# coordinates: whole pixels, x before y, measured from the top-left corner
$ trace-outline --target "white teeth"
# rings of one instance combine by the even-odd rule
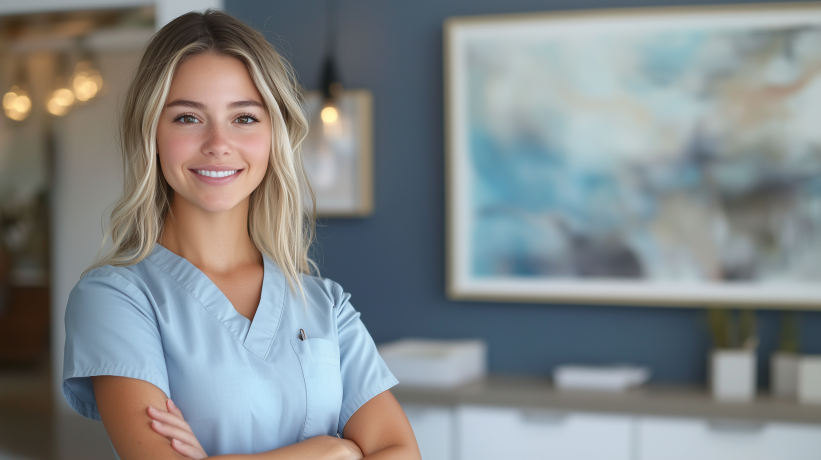
[[[199,170],[195,170],[196,173],[204,176],[216,178],[221,178],[225,177],[230,176],[238,172],[238,170],[226,171],[217,171]]]

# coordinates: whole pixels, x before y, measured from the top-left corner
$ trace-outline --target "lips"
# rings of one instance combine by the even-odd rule
[[[203,168],[191,168],[190,170],[197,179],[209,185],[224,185],[232,182],[245,170],[235,168],[228,166],[211,167]]]

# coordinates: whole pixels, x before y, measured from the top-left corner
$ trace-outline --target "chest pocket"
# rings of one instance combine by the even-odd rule
[[[335,436],[337,432],[339,417],[342,401],[342,387],[339,351],[338,346],[332,341],[318,338],[304,340],[294,339],[290,342],[300,362],[304,379],[307,397],[306,402],[306,417],[300,441],[321,435]]]

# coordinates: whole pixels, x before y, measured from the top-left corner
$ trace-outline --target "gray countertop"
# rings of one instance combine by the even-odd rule
[[[752,402],[735,403],[714,401],[706,389],[697,387],[652,385],[618,393],[575,390],[558,390],[546,379],[493,375],[483,380],[453,389],[432,389],[397,386],[391,391],[400,403],[449,406],[468,405],[502,406],[555,411],[572,411],[701,418],[716,421],[731,421],[760,422],[774,421],[821,424],[821,405],[803,405],[793,401],[774,399],[762,393]]]

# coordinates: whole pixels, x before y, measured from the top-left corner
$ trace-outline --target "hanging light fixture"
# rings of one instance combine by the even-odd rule
[[[55,79],[55,88],[51,93],[46,104],[46,108],[51,115],[62,116],[68,112],[75,101],[75,95],[68,83],[68,79],[65,77],[66,73],[66,59],[64,55],[60,54],[57,59],[57,76]]]
[[[28,117],[32,106],[30,98],[25,90],[15,85],[11,87],[9,91],[3,95],[3,106],[5,114],[8,118],[17,121],[21,121]]]
[[[80,101],[85,102],[95,97],[103,87],[103,80],[101,74],[93,66],[92,61],[88,60],[80,61],[76,66],[74,74],[71,80],[75,96]]]
[[[3,109],[6,116],[11,119],[17,121],[21,121],[27,118],[31,111],[32,106],[32,102],[30,97],[25,89],[27,80],[26,77],[24,58],[20,58],[18,61],[16,84],[9,89],[3,96],[2,101]]]
[[[335,62],[335,54],[336,32],[335,24],[336,20],[336,4],[335,0],[326,0],[326,57],[323,64],[321,80],[321,86],[324,100],[322,109],[320,114],[326,133],[330,134],[339,123],[340,114],[337,102],[342,93],[342,85],[339,80]]]
[[[74,94],[78,101],[84,102],[93,98],[102,90],[103,84],[103,80],[101,75],[94,65],[94,58],[83,45],[82,40],[77,44],[81,51],[81,59],[76,65],[70,80]]]

